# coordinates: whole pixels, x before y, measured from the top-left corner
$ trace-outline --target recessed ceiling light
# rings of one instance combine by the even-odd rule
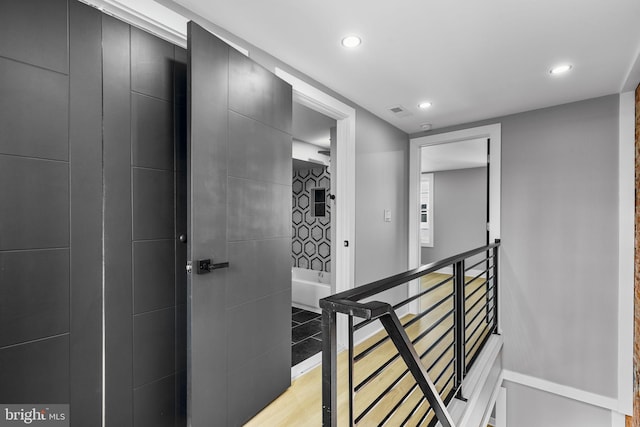
[[[432,125],[428,123],[424,123],[420,125],[421,129],[426,131],[427,130],[431,130],[432,126]]]
[[[563,64],[554,67],[549,70],[551,71],[549,71],[551,75],[558,75],[563,74],[571,70],[572,69],[572,65],[568,64]]]
[[[431,107],[433,103],[426,101],[424,102],[422,102],[417,106],[421,109],[426,109]]]
[[[346,47],[347,48],[354,48],[360,45],[362,42],[361,38],[355,35],[350,35],[345,37],[344,37],[341,42],[342,46]]]

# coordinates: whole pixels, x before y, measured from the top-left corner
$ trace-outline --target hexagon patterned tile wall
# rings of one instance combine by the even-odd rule
[[[330,175],[327,167],[317,167],[319,168],[297,170],[293,171],[292,228],[292,258],[294,267],[331,272],[330,245],[331,208],[328,198],[330,191]],[[326,216],[322,217],[314,217],[312,209],[314,202],[312,190],[318,188],[325,188],[327,197]]]

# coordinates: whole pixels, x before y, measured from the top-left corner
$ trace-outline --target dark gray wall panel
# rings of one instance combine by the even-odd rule
[[[133,177],[133,236],[134,240],[147,239],[165,239],[174,237],[174,171],[168,171],[134,168],[132,173]]]
[[[129,26],[113,18],[103,15],[103,103],[104,185],[105,279],[105,344],[106,372],[106,420],[108,425],[131,426],[133,422],[132,396],[133,392],[132,372],[133,364],[132,350],[133,346],[132,304],[131,207],[130,88],[130,75]]]
[[[131,32],[131,90],[166,100],[172,101],[173,89],[173,70],[174,48],[172,44],[139,29],[132,27]]]
[[[176,427],[187,426],[187,370],[176,373]],[[186,351],[186,345],[185,348]]]
[[[69,5],[70,72],[70,110],[69,133],[71,239],[71,294],[70,377],[71,381],[70,400],[75,425],[98,426],[102,421],[102,191],[102,52],[101,13],[94,8],[72,0]]]
[[[7,404],[43,403],[60,404],[69,404],[69,336],[66,334],[52,338],[0,349],[0,398],[0,402]]]
[[[63,333],[69,331],[69,252],[66,248],[56,250],[7,252],[0,252],[0,326],[0,347]]]
[[[291,185],[281,185],[245,179],[241,179],[229,177],[228,182],[229,199],[228,204],[228,240],[232,241],[278,237],[291,237],[291,196],[292,192]],[[290,255],[285,263],[290,266]]]
[[[291,250],[291,238],[283,238],[234,242],[229,242],[229,258],[230,266],[228,270],[228,279],[226,293],[226,307],[230,308],[247,302],[248,299],[257,299],[286,290],[291,290],[291,273],[290,264],[281,262],[285,259],[289,259]]]
[[[292,140],[290,135],[259,122],[236,113],[229,112],[229,140],[228,163],[228,175],[236,177],[253,179],[287,185],[291,185]],[[265,163],[274,167],[264,167]]]
[[[0,58],[0,126],[0,153],[60,160],[68,160],[68,76],[6,59]]]
[[[174,102],[181,108],[186,108],[187,102],[187,50],[178,46],[174,46]],[[184,135],[186,138],[186,131]]]
[[[138,388],[134,392],[134,425],[137,427],[174,427],[176,411],[175,392],[175,377],[173,375]]]
[[[0,193],[4,196],[0,206],[0,250],[39,248],[54,248],[67,247],[69,243],[69,178],[68,163],[0,155]]]
[[[259,121],[287,133],[291,133],[292,107],[292,89],[289,84],[277,78],[270,72],[239,52],[231,49],[229,55],[229,109]]]
[[[5,0],[0,3],[0,56],[5,56],[42,67],[66,73],[68,68],[67,41],[67,0],[23,0],[15,1]]]
[[[133,349],[134,359],[134,386],[137,387],[171,374],[175,372],[175,306],[167,309],[142,314],[134,316],[134,345]]]
[[[187,51],[182,48],[175,46],[174,79],[174,99],[175,103],[174,118],[175,157],[174,166],[176,170],[176,236],[183,234],[187,235],[187,117]],[[187,243],[176,240],[176,381],[176,427],[187,426],[187,276],[185,268],[187,260]]]
[[[172,103],[132,92],[132,164],[136,166],[169,170],[174,170],[174,153],[173,110],[174,106]]]
[[[185,372],[187,369],[187,304],[176,305],[176,372]]]
[[[137,314],[175,305],[175,268],[174,240],[143,241],[133,242],[134,294],[134,313]]]

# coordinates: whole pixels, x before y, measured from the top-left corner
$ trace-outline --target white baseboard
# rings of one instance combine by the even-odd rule
[[[524,374],[508,370],[503,370],[503,380],[554,394],[574,400],[595,406],[613,411],[618,412],[620,404],[617,399],[582,390]]]

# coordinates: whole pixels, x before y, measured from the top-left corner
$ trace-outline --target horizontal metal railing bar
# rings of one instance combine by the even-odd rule
[[[466,315],[473,311],[478,304],[482,302],[483,302],[483,298],[489,293],[489,290],[486,290],[479,298],[478,296],[478,300],[474,303],[470,307],[465,310],[465,315]],[[467,322],[470,323],[472,322]]]
[[[455,276],[451,276],[446,279],[417,294],[393,306],[393,309],[396,310],[399,308],[408,304],[412,301],[414,301],[423,296],[445,284],[452,281]],[[354,325],[354,330],[356,331],[363,328],[378,319],[370,319],[368,320],[364,320]]]
[[[395,413],[404,402],[408,399],[411,394],[418,386],[417,382],[412,385],[412,386],[404,395],[394,406],[383,419],[380,423],[379,425],[384,425]]]
[[[359,416],[359,420],[363,417],[381,401],[387,393],[397,385],[409,372],[408,367],[394,380]],[[438,338],[439,339],[420,355],[421,360],[453,330],[453,325],[442,335]],[[442,358],[453,346],[453,341],[431,365],[427,370],[431,370]],[[364,385],[372,379],[374,379],[369,377],[353,390],[357,393]],[[397,404],[398,407],[402,402],[411,392],[417,386],[417,382],[414,385]],[[397,359],[400,355],[397,353],[391,360]]]
[[[440,261],[424,265],[412,270],[392,276],[327,297],[321,300],[332,301],[341,304],[345,301],[359,301],[413,280],[475,255],[481,253],[499,246],[501,242],[496,242],[445,259]]]
[[[471,368],[473,364],[481,352],[478,350],[471,358],[468,364],[467,365],[467,370]],[[491,336],[493,334],[489,333],[485,337],[481,342],[480,346],[478,347],[479,349],[484,348],[484,346]],[[469,353],[465,355],[465,358],[469,356],[473,351],[474,345]],[[477,341],[480,342],[480,340]]]
[[[493,259],[493,255],[486,257],[474,264],[470,266],[465,266],[465,272],[470,270],[479,265],[483,263],[486,263],[491,260],[492,257]],[[492,268],[493,267],[493,263],[492,265],[488,268]]]
[[[421,418],[418,422],[417,426],[421,426],[425,420],[429,415],[432,411],[432,408],[429,408]]]
[[[411,373],[430,405],[434,410],[437,417],[443,427],[454,427],[454,423],[436,388],[417,353],[407,334],[394,311],[391,311],[380,318],[381,322]]]
[[[401,354],[397,353],[389,359],[354,388],[354,391],[357,393],[369,382],[379,375],[388,365],[399,358]],[[433,343],[420,355],[421,360],[423,358],[448,336],[453,329],[453,326],[451,326]],[[416,343],[423,337],[417,337],[412,344]],[[398,379],[408,372],[407,370],[402,373]],[[388,390],[384,390],[383,394],[389,391]]]
[[[465,286],[470,284],[477,280],[478,279],[482,276],[489,271],[489,269],[485,269],[485,270],[478,274],[470,280],[469,281],[465,281]]]
[[[390,391],[410,372],[407,368],[402,374],[398,377],[381,393],[359,414],[355,421],[357,423],[371,411],[387,394]],[[415,383],[416,388],[418,383]]]
[[[397,304],[393,306],[393,309],[396,310],[401,307],[423,296],[445,284],[453,280],[455,276],[450,276],[450,277],[442,281],[437,284],[432,286],[428,289],[421,292],[409,298],[404,300]],[[354,330],[358,330],[378,319],[370,319],[368,320],[364,320],[354,325]]]
[[[446,314],[436,321],[433,325],[429,326],[426,330],[414,339],[411,343],[414,344],[426,336],[426,335],[437,327],[449,317],[454,310],[450,310]],[[368,354],[389,339],[389,336],[386,336],[378,341],[373,345],[364,350],[354,357],[354,362],[358,362]]]
[[[417,403],[405,418],[401,423],[400,426],[402,427],[406,426],[408,422],[415,414],[426,399],[427,398],[423,396]]]
[[[451,367],[455,360],[455,358],[452,358],[449,362],[443,369],[434,382],[434,384],[437,384],[448,369]]]
[[[467,301],[474,295],[482,289],[482,286],[479,286],[479,287],[468,295],[465,296],[464,300]]]
[[[485,311],[481,309],[473,316],[473,317],[467,324],[465,327],[465,333],[469,328],[475,321],[481,315],[486,315]],[[484,308],[488,308],[489,307],[485,304]],[[467,313],[471,312],[472,310],[471,308]],[[482,299],[479,299],[478,302],[482,301]]]
[[[483,322],[479,322],[477,326],[476,326],[471,334],[465,340],[465,345],[469,343],[470,342],[477,331],[483,324]],[[487,326],[490,326],[490,324],[491,323],[487,322]],[[473,347],[474,346],[470,347],[473,348]]]
[[[452,343],[448,345],[436,360],[431,363],[427,369],[427,371],[431,371],[440,361],[448,351],[452,349],[454,343],[452,341]],[[455,361],[455,354],[453,358]]]
[[[452,298],[454,294],[453,293],[448,296],[444,298],[437,303],[433,305],[426,310],[422,312],[418,315],[402,325],[404,329],[409,327],[431,312],[444,303],[447,299]],[[388,335],[379,340],[373,344],[368,348],[364,350],[354,357],[354,362],[358,362],[360,360],[376,348],[388,340],[390,339]],[[414,344],[419,340],[417,338],[411,342]]]
[[[362,381],[354,387],[354,392],[357,393],[371,381],[379,375],[392,363],[400,357],[399,353],[397,353],[390,358],[375,370],[368,376]],[[380,395],[384,395],[389,390],[384,390]],[[401,378],[399,376],[398,380]]]
[[[453,281],[454,277],[455,276],[451,276],[427,289],[422,291],[415,295],[393,306],[394,310],[401,307],[425,295],[442,286],[448,282]]]

